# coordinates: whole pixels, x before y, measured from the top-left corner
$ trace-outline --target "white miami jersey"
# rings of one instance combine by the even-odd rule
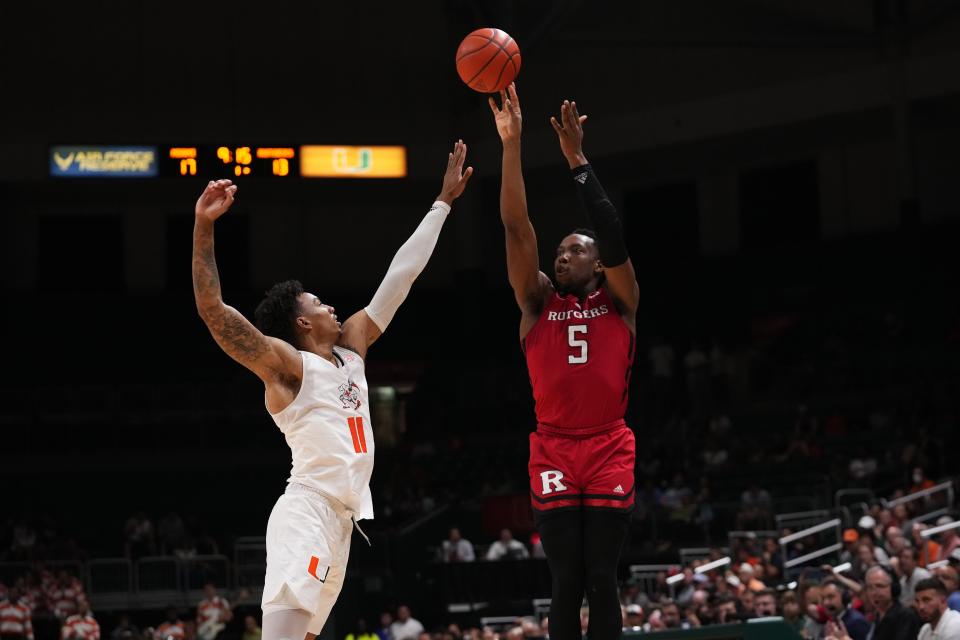
[[[300,351],[303,367],[301,387],[294,401],[279,413],[271,415],[284,435],[292,453],[292,470],[288,482],[305,485],[335,498],[356,514],[356,519],[373,519],[372,499],[369,485],[374,463],[374,444],[369,411],[369,396],[363,361],[355,352],[335,346],[333,352],[340,366],[310,352]]]

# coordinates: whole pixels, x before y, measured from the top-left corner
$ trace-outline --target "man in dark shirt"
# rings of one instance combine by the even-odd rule
[[[899,584],[890,570],[880,565],[876,565],[868,570],[866,577],[866,593],[875,608],[875,620],[867,640],[916,640],[922,623],[914,609],[903,607],[899,601]]]
[[[821,603],[828,617],[832,620],[842,622],[852,640],[866,640],[870,629],[870,624],[862,614],[855,609],[847,605],[843,600],[845,587],[833,578],[828,578],[821,585]]]

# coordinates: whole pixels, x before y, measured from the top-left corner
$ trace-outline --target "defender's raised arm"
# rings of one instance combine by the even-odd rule
[[[426,266],[431,256],[443,225],[455,199],[462,194],[473,171],[472,167],[463,168],[468,146],[459,139],[448,157],[441,192],[415,231],[396,253],[381,283],[367,307],[351,316],[344,324],[339,344],[352,350],[365,358],[367,350],[386,329],[399,307],[404,301],[416,279]]]
[[[255,373],[266,383],[273,379],[277,372],[299,371],[299,357],[295,349],[281,340],[264,335],[233,307],[225,304],[222,298],[219,276],[214,253],[214,228],[216,220],[226,213],[233,203],[237,190],[230,180],[210,181],[196,203],[192,263],[193,285],[197,310],[219,346],[232,358]]]

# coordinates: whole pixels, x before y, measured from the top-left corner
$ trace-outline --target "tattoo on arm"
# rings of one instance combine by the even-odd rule
[[[195,297],[198,309],[202,313],[205,307],[216,305],[222,303],[220,282],[215,258],[213,232],[213,224],[199,221],[195,223],[193,242],[192,272]]]
[[[205,315],[204,320],[215,340],[226,353],[242,364],[251,364],[255,362],[271,350],[269,340],[235,309],[224,304],[221,309]]]
[[[235,309],[223,303],[217,266],[215,259],[212,224],[199,221],[195,224],[192,266],[193,284],[196,304],[200,314],[215,340],[226,353],[242,364],[250,366],[272,348],[268,339]]]

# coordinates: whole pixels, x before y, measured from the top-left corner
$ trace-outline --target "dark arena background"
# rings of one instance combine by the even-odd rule
[[[264,408],[263,384],[220,351],[196,312],[190,266],[194,203],[209,179],[231,178],[240,186],[236,205],[217,225],[216,250],[225,300],[250,318],[265,289],[278,280],[298,278],[346,317],[369,302],[394,253],[436,198],[450,145],[462,137],[476,172],[447,222],[432,258],[388,330],[369,353],[368,376],[377,453],[372,485],[376,518],[362,523],[373,545],[354,535],[347,579],[322,638],[357,640],[517,640],[545,635],[551,578],[531,516],[527,471],[528,435],[536,426],[529,378],[517,337],[519,313],[507,280],[503,228],[499,217],[500,143],[486,99],[459,80],[453,56],[464,35],[482,26],[504,29],[520,44],[526,191],[545,273],[559,239],[586,221],[548,119],[570,97],[586,115],[584,149],[622,217],[641,292],[627,422],[637,435],[636,506],[619,568],[625,636],[658,632],[661,638],[844,638],[831,619],[849,606],[877,627],[880,617],[865,575],[874,563],[889,566],[913,609],[913,588],[927,572],[943,581],[952,607],[959,607],[957,512],[960,325],[958,238],[960,215],[960,4],[946,0],[744,0],[319,2],[159,3],[110,1],[93,3],[12,3],[0,9],[0,274],[4,362],[0,392],[0,638],[29,637],[13,610],[28,610],[35,640],[97,637],[73,615],[88,606],[103,638],[200,639],[197,608],[210,582],[233,613],[219,639],[258,639],[267,518],[289,475],[290,451]],[[474,562],[451,552],[452,527],[473,544]],[[130,160],[111,176],[110,151]]]

